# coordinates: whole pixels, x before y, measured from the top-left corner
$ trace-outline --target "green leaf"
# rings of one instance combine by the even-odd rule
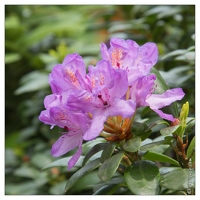
[[[47,74],[35,71],[33,72],[31,72],[22,77],[22,79],[20,80],[23,85],[16,89],[14,93],[17,95],[23,94],[23,93],[35,91],[43,89],[49,86],[48,82],[48,78]]]
[[[31,180],[32,181],[24,181],[17,184],[15,183],[9,183],[6,185],[5,192],[6,195],[34,195],[38,194],[38,189],[39,188],[35,187],[35,183]]]
[[[151,134],[151,130],[149,128],[146,124],[137,122],[133,122],[131,127],[131,131],[133,135],[139,136],[142,140],[144,140]]]
[[[5,56],[5,64],[9,64],[17,61],[21,59],[21,55],[18,53],[7,53]]]
[[[38,154],[34,154],[31,158],[31,164],[39,168],[40,169],[44,167],[46,165],[48,165],[52,162],[51,157],[46,155],[47,154],[41,153],[36,153]]]
[[[153,67],[151,71],[153,73],[156,75],[156,79],[155,82],[156,88],[154,92],[154,93],[158,94],[162,94],[163,93],[167,90],[169,89],[169,88],[165,81],[162,77],[157,69]],[[178,117],[178,110],[176,102],[173,102],[170,106],[166,107],[165,108],[166,111],[176,117]]]
[[[192,162],[193,164],[195,161],[195,152],[194,154],[195,148],[195,136],[194,136],[190,143],[190,144],[187,150],[187,158],[190,158],[191,156]]]
[[[92,190],[95,185],[99,183],[100,180],[98,176],[97,170],[93,170],[95,171],[92,171],[86,174],[79,178],[79,179],[76,183],[70,190],[67,194],[73,194],[80,193],[80,192],[84,193],[84,191],[91,190]]]
[[[101,188],[96,191],[93,195],[110,195],[115,193],[119,187],[123,186],[125,185],[121,183],[119,184],[110,184],[102,186]]]
[[[186,125],[185,134],[188,134],[192,129],[192,128],[195,124],[195,119],[193,118],[187,118],[186,120],[187,124]]]
[[[112,155],[116,146],[116,143],[115,142],[111,142],[107,145],[109,146],[106,146],[101,155],[101,158],[100,159],[102,163],[106,160],[110,158]]]
[[[130,152],[136,152],[138,149],[139,151],[139,149],[141,145],[141,138],[137,136],[133,137],[125,142],[122,147],[123,147],[124,150]]]
[[[89,159],[95,154],[98,152],[103,150],[107,148],[108,144],[109,143],[99,143],[97,144],[90,149],[90,150],[86,155],[83,161],[82,166],[84,166]]]
[[[157,94],[161,94],[165,92],[165,91],[169,89],[169,88],[166,83],[165,81],[159,72],[154,66],[151,71],[153,73],[157,76],[156,77],[155,83],[157,86],[154,92]]]
[[[177,169],[170,171],[170,172],[163,175],[161,175],[160,184],[162,187],[175,190],[182,190],[187,189],[193,185],[194,187],[194,170],[178,168]]]
[[[180,125],[174,125],[176,126],[172,126],[164,128],[160,130],[161,135],[166,136],[173,134],[176,134],[180,132],[182,128],[181,127]]]
[[[150,151],[146,153],[143,157],[143,159],[147,160],[156,161],[162,162],[165,163],[169,163],[175,165],[180,166],[178,162],[170,157],[166,156],[166,155],[155,152]]]
[[[141,160],[143,161],[138,161],[136,162],[132,165],[128,167],[125,171],[125,179],[129,189],[130,189],[133,194],[140,195],[153,195],[158,194],[159,190],[159,179],[160,175],[158,167],[153,162],[145,160]]]
[[[103,181],[108,181],[114,174],[118,168],[124,154],[124,152],[120,152],[118,153],[105,161],[101,166],[99,169],[98,174],[99,178]]]
[[[151,150],[160,145],[164,143],[165,141],[166,140],[162,140],[160,141],[152,142],[144,145],[140,147],[140,151],[147,151]]]
[[[34,179],[38,176],[39,172],[37,169],[28,167],[27,166],[23,166],[19,168],[14,171],[14,175],[16,176],[30,178]]]
[[[65,189],[66,192],[76,184],[79,179],[79,178],[88,173],[92,171],[101,165],[100,159],[99,158],[92,161],[80,169],[70,177],[70,178],[67,182]]]
[[[97,137],[97,138],[91,141],[88,141],[82,145],[82,155],[86,156],[86,155],[91,149],[92,148],[97,144],[102,143],[106,143],[107,142],[104,138],[100,137]]]
[[[55,167],[67,167],[68,165],[68,163],[71,158],[71,156],[69,157],[62,158],[53,162],[42,168],[42,170],[44,170]],[[79,159],[75,165],[77,167],[81,167],[82,162],[84,157],[82,156],[81,155]]]
[[[170,172],[171,171],[172,171],[174,170],[179,168],[175,167],[160,167],[159,170],[161,175],[163,175]]]
[[[162,60],[169,58],[169,57],[181,55],[185,54],[187,51],[188,50],[182,49],[177,49],[179,50],[175,50],[166,54],[166,55],[162,57]]]
[[[185,127],[186,125],[186,120],[188,116],[189,110],[189,104],[187,101],[185,104],[184,103],[180,112],[180,124]]]
[[[49,193],[52,195],[64,195],[65,191],[64,193],[64,189],[66,184],[66,180],[62,181],[61,181],[57,183],[49,188]]]
[[[108,184],[110,185],[105,185],[103,186],[94,193],[93,195],[108,195],[113,188],[116,187],[116,184]]]

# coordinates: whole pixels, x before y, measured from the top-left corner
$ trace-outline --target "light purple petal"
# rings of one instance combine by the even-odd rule
[[[60,137],[52,146],[51,154],[55,157],[57,157],[61,156],[74,149],[80,145],[81,142],[82,144],[82,134],[76,133],[78,134],[70,134],[70,132],[67,134],[65,134]]]
[[[51,116],[50,115],[49,110],[44,110],[43,112],[42,110],[39,116],[39,120],[45,124],[52,125],[52,129],[53,127],[53,126],[57,125],[53,119],[49,117]]]
[[[119,98],[123,97],[126,93],[128,89],[128,81],[127,72],[125,70],[113,69],[112,70],[112,76],[114,80],[112,81],[114,81],[114,85],[110,90],[109,92],[110,96],[115,97],[119,97]]]
[[[128,47],[128,46],[125,40],[120,38],[111,38],[110,43],[110,44],[112,48],[117,48],[118,50],[118,48],[123,50],[126,51]]]
[[[44,100],[44,105],[46,109],[60,105],[61,97],[60,95],[50,94],[52,95],[47,95]]]
[[[79,145],[77,152],[75,153],[69,161],[68,164],[68,170],[70,170],[76,163],[80,157],[82,152],[82,141]]]
[[[91,124],[89,128],[83,136],[83,139],[86,140],[91,140],[97,137],[103,129],[104,127],[104,123],[106,120],[108,116],[108,113],[103,109],[100,109],[96,110],[93,114],[93,119]]]
[[[181,100],[184,96],[185,94],[181,88],[177,88],[173,89],[170,89],[165,92],[166,93],[160,94],[153,94],[147,99],[146,100],[146,101],[152,110],[153,109],[157,109],[162,108],[169,105],[173,102],[179,100]]]
[[[122,116],[123,118],[127,118],[131,117],[134,113],[136,108],[136,103],[132,100],[125,100],[117,99],[118,98],[114,99],[113,103],[107,110],[107,114],[108,112],[107,116]]]
[[[145,106],[147,105],[146,100],[149,95],[151,95],[152,89],[154,85],[154,81],[156,80],[156,76],[154,74],[150,74],[152,75],[141,77],[143,78],[138,78],[132,85],[130,93],[131,93],[131,99],[135,101],[137,105],[137,107]]]
[[[59,107],[51,107],[49,113],[50,113],[50,117],[59,127],[64,128],[66,126],[68,126],[69,120],[67,115],[65,111]]]
[[[107,46],[103,43],[101,43],[100,48],[102,59],[105,60],[110,61],[110,54],[109,54]]]
[[[146,43],[139,48],[138,53],[138,60],[143,63],[150,63],[152,66],[157,62],[158,58],[158,49],[156,44],[154,43],[149,42],[147,43]]]
[[[89,128],[86,132],[83,137],[84,140],[90,140],[96,138],[100,133],[103,130],[105,121],[106,121],[109,116],[119,116],[119,115],[125,118],[131,117],[134,114],[136,105],[134,101],[130,100],[126,101],[124,100],[116,99],[113,101],[113,105],[109,106],[108,107],[95,110],[93,114],[93,119],[91,124]]]
[[[62,65],[60,64],[56,65],[52,70],[52,71],[49,76],[49,81],[51,89],[53,93],[61,93],[62,91],[66,91],[68,89],[72,87],[70,83],[64,78],[61,70]]]
[[[77,77],[75,75],[77,71],[78,71],[81,76],[81,77],[85,77],[86,73],[86,69],[85,64],[81,56],[76,53],[72,54],[70,54],[66,56],[62,64],[62,72],[64,77],[72,84],[77,87],[78,81]]]
[[[92,112],[94,110],[94,106],[97,106],[97,102],[94,102],[94,98],[92,94],[93,93],[90,93],[84,90],[75,90],[69,94],[68,101],[67,105],[72,109],[79,110],[86,112]]]
[[[102,60],[98,62],[95,67],[91,65],[88,68],[88,76],[89,76],[91,80],[92,88],[96,88],[103,89],[104,87],[108,87],[108,86],[113,78],[111,72],[112,68],[109,63],[110,62],[104,61],[106,60]]]
[[[165,119],[170,121],[174,121],[174,119],[173,115],[169,114],[167,114],[161,111],[162,110],[155,109],[151,109],[158,114],[162,119]]]
[[[154,112],[156,112],[161,118],[166,119],[170,121],[174,121],[174,117],[172,115],[164,113],[160,110],[157,109],[162,108],[169,105],[173,102],[178,101],[176,100],[181,100],[184,96],[185,95],[182,89],[180,88],[174,88],[176,89],[171,89],[166,91],[165,93],[161,94],[152,94],[146,101],[147,103]]]

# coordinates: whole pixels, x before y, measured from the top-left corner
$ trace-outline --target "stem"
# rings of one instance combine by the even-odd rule
[[[183,139],[178,136],[174,136],[176,140],[176,147],[174,147],[174,149],[176,153],[177,159],[179,163],[182,168],[189,168],[189,159],[188,159],[186,154],[185,151],[185,150],[188,145],[188,136],[186,136],[186,143],[184,144],[182,140]]]
[[[124,155],[122,159],[124,162],[124,164],[125,162],[127,166],[125,167],[132,165],[132,163],[127,155]]]

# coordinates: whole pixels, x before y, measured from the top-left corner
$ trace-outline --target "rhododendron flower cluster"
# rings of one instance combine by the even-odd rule
[[[156,64],[158,57],[158,50],[156,44],[149,42],[140,47],[135,41],[116,38],[110,39],[110,49],[103,42],[100,47],[102,58],[95,66],[89,65],[87,70],[82,57],[76,53],[70,54],[65,57],[63,63],[55,65],[49,76],[49,83],[53,94],[48,95],[44,100],[45,110],[41,112],[39,118],[43,123],[51,125],[51,128],[58,126],[64,129],[61,137],[53,144],[51,152],[53,156],[60,156],[68,152],[73,149],[78,148],[77,152],[73,155],[68,164],[68,169],[73,167],[82,153],[82,144],[83,140],[92,140],[99,136],[102,131],[107,134],[106,140],[121,140],[130,138],[130,127],[137,108],[145,106],[148,106],[162,118],[173,122],[176,119],[171,115],[165,113],[159,109],[169,105],[174,101],[183,99],[184,93],[181,88],[170,89],[162,94],[154,94],[156,76],[150,73],[152,67]]]

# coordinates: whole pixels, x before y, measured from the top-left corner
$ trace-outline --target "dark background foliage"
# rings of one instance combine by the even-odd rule
[[[99,44],[102,42],[109,44],[110,37],[117,37],[134,40],[140,45],[150,41],[154,42],[158,45],[159,53],[159,61],[155,66],[161,73],[165,80],[171,88],[176,87],[182,87],[186,95],[183,100],[179,102],[179,109],[182,104],[189,100],[190,108],[189,116],[194,117],[195,113],[195,16],[195,5],[6,5],[5,8],[5,194],[64,194],[64,187],[68,178],[77,168],[73,169],[67,172],[66,167],[59,168],[55,167],[45,171],[41,171],[42,168],[56,159],[51,156],[50,152],[51,146],[59,136],[61,131],[58,127],[51,130],[49,126],[42,124],[38,119],[40,112],[44,109],[43,104],[44,97],[51,92],[48,83],[48,75],[51,71],[52,67],[57,63],[61,63],[65,55],[70,53],[77,52],[83,57],[87,65],[96,63],[100,57]],[[94,189],[93,185],[98,182],[98,176],[93,172],[83,178],[74,186],[70,194],[92,194]],[[151,115],[149,109],[143,109],[138,115],[139,118],[146,118]],[[86,180],[90,179],[90,185]]]

